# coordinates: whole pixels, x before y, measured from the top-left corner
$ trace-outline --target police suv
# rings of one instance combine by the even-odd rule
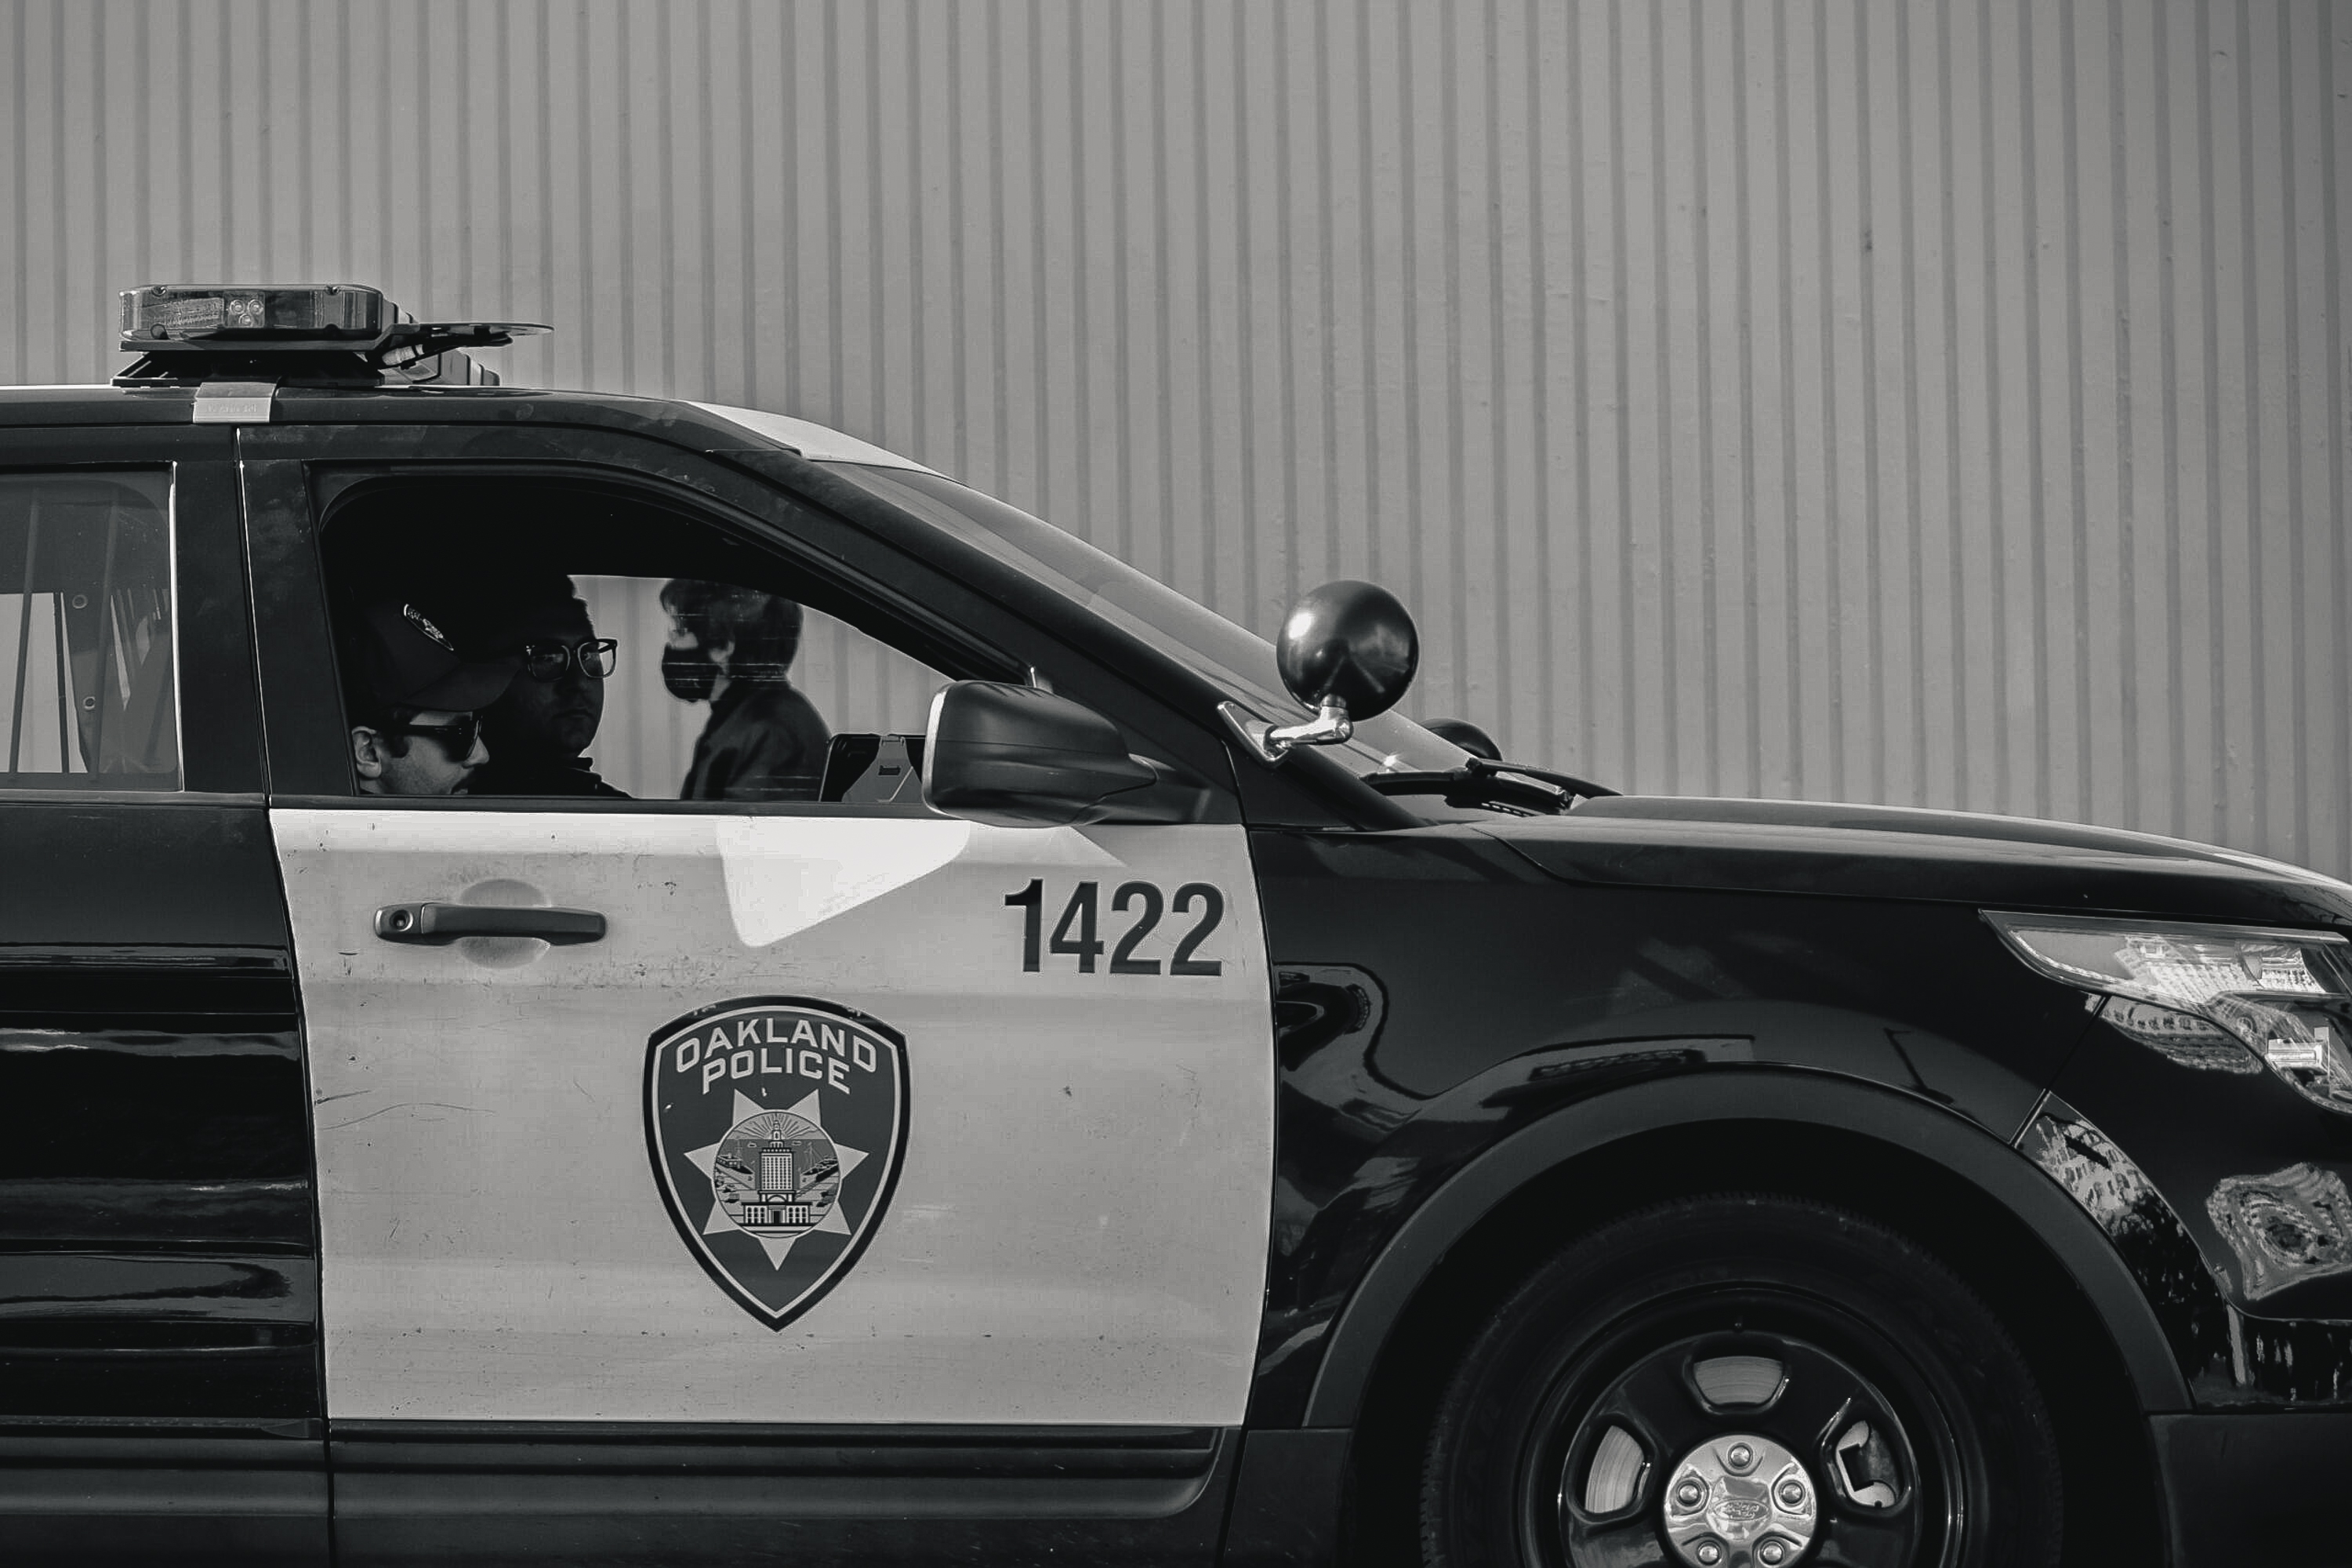
[[[1391,710],[1414,668],[1411,621],[1365,584],[1310,594],[1269,645],[1070,536],[918,464],[814,425],[740,407],[499,386],[463,355],[526,328],[421,323],[355,286],[142,289],[123,296],[128,370],[110,385],[0,391],[0,1557],[8,1562],[639,1563],[1051,1562],[1685,1565],[2305,1563],[2352,1559],[2336,1491],[2352,1448],[2352,887],[2242,853],[2084,826],[1883,807],[1639,797],[1462,751]],[[513,713],[530,708],[572,740],[541,786],[489,790]],[[720,775],[770,742],[789,698],[799,772]],[[564,632],[513,631],[529,584],[553,581]],[[375,635],[410,638],[398,689],[369,689]]]

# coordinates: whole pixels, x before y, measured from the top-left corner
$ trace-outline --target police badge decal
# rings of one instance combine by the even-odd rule
[[[875,1018],[821,1000],[767,996],[719,1003],[674,1021],[650,1037],[646,1074],[646,1131],[656,1181],[680,1237],[713,1279],[760,1321],[777,1330],[813,1305],[853,1264],[887,1208],[899,1169],[908,1114],[903,1037]]]

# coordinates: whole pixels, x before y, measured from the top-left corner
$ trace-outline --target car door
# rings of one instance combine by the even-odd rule
[[[0,431],[0,1558],[11,1562],[325,1562],[326,1489],[318,1371],[316,1246],[307,1114],[288,931],[263,801],[262,758],[228,432],[188,425]]]
[[[1260,1321],[1273,1128],[1269,990],[1255,891],[1230,787],[1211,788],[1201,822],[1014,830],[948,818],[871,781],[830,802],[400,800],[354,795],[341,758],[327,583],[343,499],[366,496],[386,526],[508,486],[628,483],[609,506],[650,505],[751,555],[841,584],[904,683],[912,655],[938,679],[1065,668],[1078,685],[1112,689],[970,588],[722,464],[622,437],[580,438],[600,466],[548,461],[545,438],[382,428],[248,431],[246,466],[271,752],[285,788],[271,803],[316,1072],[328,1403],[337,1471],[338,1549],[352,1562],[427,1549],[496,1557],[751,1550],[789,1521],[795,1540],[906,1562],[1017,1540],[1024,1520],[1050,1518],[1064,1542],[1207,1554]],[[446,548],[489,549],[494,515]],[[584,517],[603,492],[565,490]]]

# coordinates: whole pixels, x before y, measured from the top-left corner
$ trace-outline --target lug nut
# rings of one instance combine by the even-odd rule
[[[1706,1489],[1695,1479],[1686,1479],[1676,1488],[1675,1500],[1678,1505],[1685,1509],[1696,1509],[1703,1500]]]
[[[1776,1568],[1785,1561],[1788,1553],[1786,1545],[1780,1539],[1767,1539],[1759,1545],[1756,1554],[1759,1562],[1766,1568]]]
[[[1726,1462],[1729,1468],[1741,1470],[1748,1468],[1754,1461],[1754,1455],[1751,1447],[1745,1442],[1733,1444],[1725,1455]]]
[[[1723,1552],[1721,1546],[1710,1539],[1700,1542],[1692,1550],[1696,1561],[1706,1568],[1712,1568],[1722,1560]]]
[[[1794,1509],[1802,1507],[1806,1500],[1805,1489],[1800,1482],[1792,1479],[1783,1483],[1779,1492],[1780,1500],[1786,1508]]]

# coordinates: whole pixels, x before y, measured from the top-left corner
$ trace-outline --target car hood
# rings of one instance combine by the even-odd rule
[[[1684,797],[1615,796],[1585,802],[1567,816],[1480,826],[1554,876],[1582,882],[1963,903],[1980,906],[2149,914],[2168,918],[2304,925],[2352,925],[2352,886],[2303,868],[2213,846],[2069,823],[1885,806]]]

